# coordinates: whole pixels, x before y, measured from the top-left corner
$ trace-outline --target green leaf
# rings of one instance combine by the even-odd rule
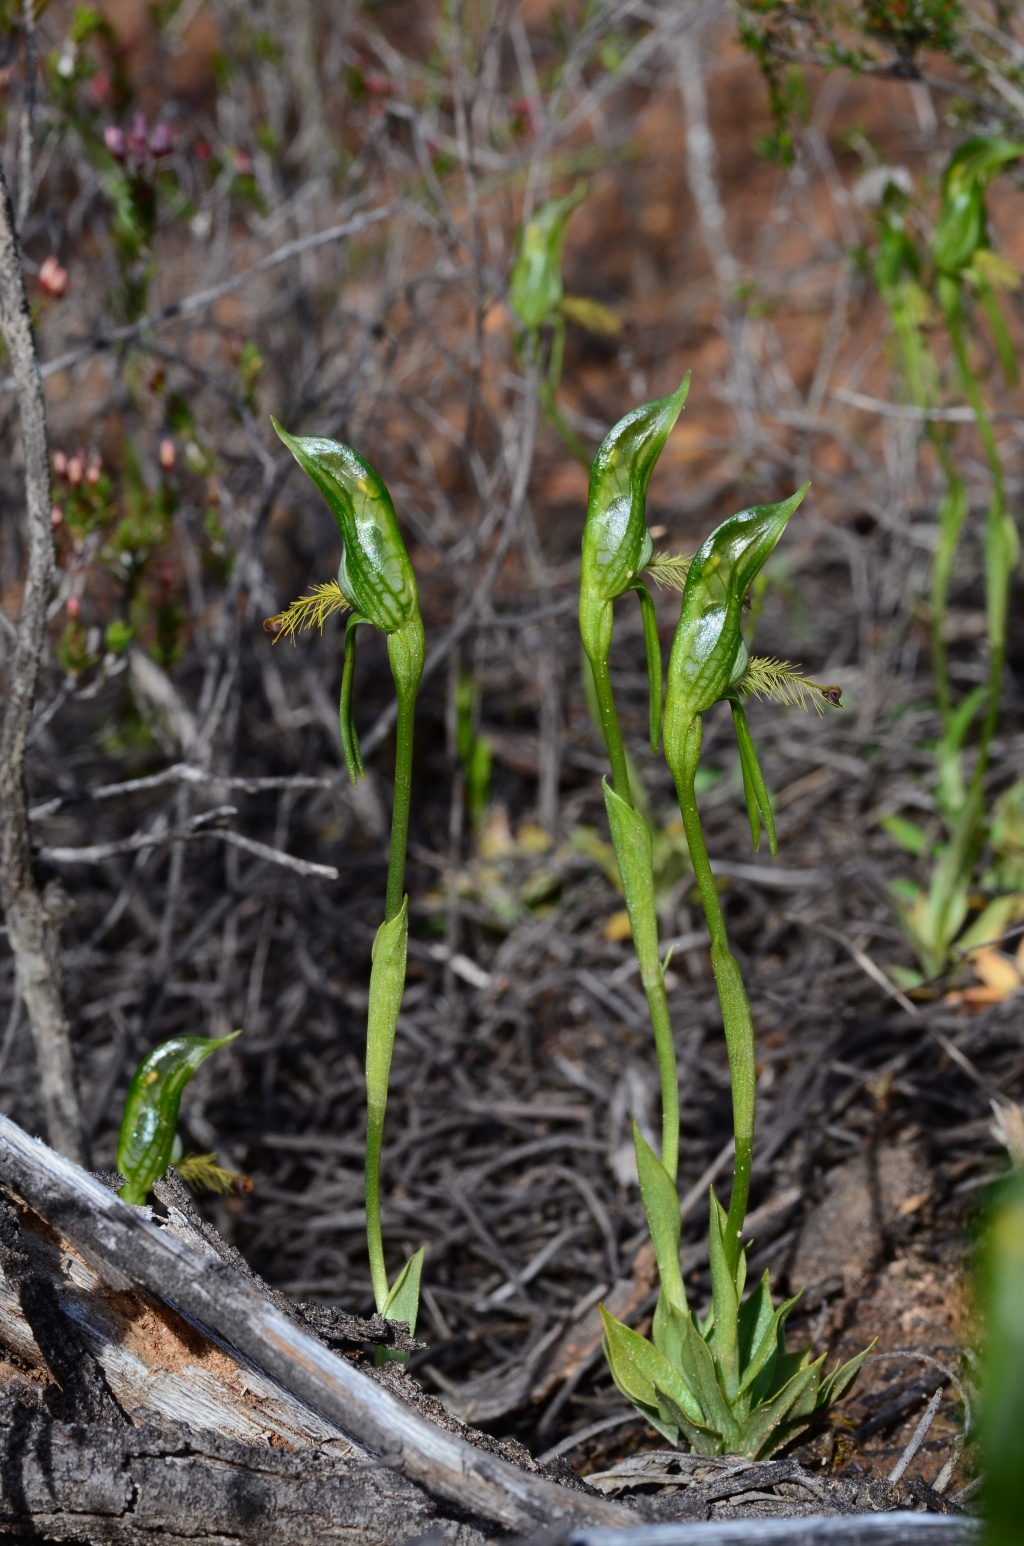
[[[673,1305],[663,1288],[659,1293],[651,1328],[651,1338],[655,1346],[668,1360],[672,1366],[681,1369],[686,1373],[685,1360],[685,1343],[688,1336],[690,1323],[688,1311],[681,1312]]]
[[[661,981],[661,972],[654,887],[652,839],[650,829],[639,811],[628,805],[603,778],[602,786],[611,834],[631,927],[633,941],[644,987]]]
[[[605,1348],[606,1357],[617,1386],[628,1399],[645,1410],[645,1414],[659,1413],[657,1390],[665,1391],[694,1421],[701,1422],[703,1417],[699,1403],[683,1377],[651,1342],[616,1319],[601,1305],[600,1312],[606,1337]],[[656,1422],[662,1432],[666,1429]]]
[[[117,1170],[126,1180],[118,1195],[124,1200],[135,1205],[143,1204],[155,1181],[164,1174],[171,1159],[182,1092],[202,1062],[214,1052],[242,1034],[240,1030],[220,1038],[212,1039],[190,1036],[172,1038],[156,1047],[139,1065],[130,1083],[119,1133],[116,1155]]]
[[[727,1218],[712,1189],[710,1201],[709,1250],[715,1337],[715,1357],[725,1395],[730,1402],[735,1399],[739,1389],[738,1345],[738,1300],[736,1280],[726,1254],[723,1232],[727,1225]]]
[[[823,1410],[843,1397],[851,1388],[865,1360],[876,1344],[876,1337],[863,1351],[832,1371],[822,1383],[815,1404],[815,1410]]]
[[[752,1345],[753,1349],[746,1365],[742,1370],[740,1385],[741,1392],[748,1389],[777,1350],[780,1343],[784,1341],[783,1330],[786,1319],[801,1295],[797,1294],[781,1304],[774,1313],[759,1340]],[[764,1284],[769,1306],[771,1302],[770,1295],[767,1291],[767,1282],[768,1274],[766,1270],[764,1278]]]
[[[390,494],[374,468],[347,445],[324,438],[291,436],[272,418],[276,432],[323,495],[335,517],[344,548],[338,574],[339,589],[355,611],[388,635],[419,618],[419,601],[415,575],[402,540]]]
[[[714,1456],[722,1454],[724,1449],[724,1441],[722,1435],[715,1429],[703,1423],[693,1421],[681,1407],[662,1391],[658,1392],[660,1414],[664,1420],[678,1428],[687,1441],[691,1451],[702,1456]]]
[[[759,814],[763,821],[769,840],[770,853],[773,860],[777,857],[777,839],[774,818],[767,790],[749,730],[744,709],[737,698],[730,693],[729,697],[740,756],[746,802],[754,849],[758,851],[760,838]]]
[[[929,835],[925,830],[916,824],[896,815],[890,815],[881,819],[879,824],[901,848],[915,856],[921,855],[929,846]]]
[[[773,1321],[773,1310],[768,1269],[766,1269],[758,1285],[742,1304],[739,1311],[737,1332],[740,1367],[747,1385],[746,1375],[752,1356]]]
[[[575,209],[587,195],[586,183],[579,182],[568,195],[544,202],[534,211],[522,232],[518,254],[510,280],[508,298],[510,307],[526,328],[535,330],[550,318],[563,298],[562,253],[568,220]]]
[[[633,1134],[641,1194],[657,1262],[662,1289],[672,1305],[685,1314],[687,1307],[686,1296],[680,1269],[679,1248],[681,1222],[678,1196],[675,1185],[634,1120]]]
[[[685,736],[693,719],[724,695],[730,685],[741,676],[749,658],[740,630],[742,599],[781,536],[787,522],[810,486],[806,485],[787,500],[777,504],[758,506],[734,515],[717,527],[699,548],[689,568],[669,664],[665,717],[665,753],[674,774],[683,760]]]
[[[692,1354],[696,1388],[703,1410],[703,1421],[722,1435],[726,1452],[735,1452],[739,1434],[739,1428],[719,1383],[718,1376],[712,1354],[703,1339],[698,1334],[691,1334],[687,1342]]]
[[[377,1133],[383,1128],[391,1060],[405,979],[408,933],[408,901],[406,897],[396,917],[380,925],[373,945],[368,1014],[366,1072],[368,1126]]]
[[[663,700],[662,661],[655,606],[647,586],[641,581],[636,581],[632,587],[640,597],[649,685],[649,735],[652,753],[657,753],[659,741]]]
[[[816,1385],[824,1355],[816,1363],[797,1372],[778,1393],[768,1401],[755,1408],[743,1424],[739,1437],[738,1452],[755,1457],[771,1447],[770,1442],[773,1432],[796,1405],[807,1390]]]
[[[418,1315],[421,1276],[424,1257],[424,1247],[408,1259],[400,1271],[385,1300],[380,1312],[385,1320],[407,1323],[410,1336],[414,1336]],[[377,1347],[375,1351],[375,1365],[380,1366],[387,1362],[408,1363],[409,1352]]]
[[[1018,893],[998,897],[988,904],[965,932],[956,941],[956,952],[965,953],[999,939],[1013,922],[1019,919],[1024,908],[1024,899]]]

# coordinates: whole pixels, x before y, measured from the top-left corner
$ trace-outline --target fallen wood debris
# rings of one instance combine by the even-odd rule
[[[0,1219],[0,1341],[23,1367],[6,1366],[0,1418],[5,1461],[0,1474],[0,1528],[10,1537],[63,1540],[151,1541],[158,1525],[165,1541],[350,1541],[387,1546],[435,1527],[461,1546],[486,1540],[494,1525],[526,1533],[561,1522],[628,1523],[625,1506],[547,1479],[522,1451],[529,1470],[502,1457],[502,1445],[481,1435],[482,1448],[429,1420],[392,1391],[413,1384],[392,1364],[375,1380],[326,1346],[315,1326],[229,1261],[173,1201],[165,1219],[123,1203],[109,1188],[0,1116],[0,1183],[8,1199]]]

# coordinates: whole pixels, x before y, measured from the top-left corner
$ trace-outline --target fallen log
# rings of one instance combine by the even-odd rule
[[[461,1425],[433,1403],[443,1427],[421,1413],[430,1406],[398,1364],[389,1364],[374,1379],[324,1345],[331,1332],[265,1289],[212,1231],[203,1232],[177,1199],[162,1215],[126,1205],[100,1182],[0,1116],[0,1185],[9,1200],[0,1221],[0,1342],[21,1366],[0,1366],[0,1529],[7,1538],[134,1541],[260,1542],[348,1541],[385,1546],[430,1532],[464,1546],[493,1538],[495,1526],[527,1535],[565,1522],[622,1526],[637,1517],[622,1505],[548,1479],[523,1451],[512,1465],[495,1439],[467,1443]]]

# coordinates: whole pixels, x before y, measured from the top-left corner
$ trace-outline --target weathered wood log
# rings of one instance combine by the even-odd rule
[[[635,1517],[623,1506],[553,1482],[533,1468],[508,1463],[493,1440],[487,1448],[472,1447],[334,1353],[304,1327],[284,1302],[273,1303],[207,1240],[207,1254],[180,1208],[171,1207],[164,1221],[126,1205],[95,1179],[0,1117],[0,1183],[19,1204],[21,1238],[0,1255],[0,1339],[31,1369],[52,1368],[76,1415],[84,1400],[97,1427],[97,1444],[125,1457],[114,1476],[144,1477],[153,1508],[168,1507],[169,1530],[182,1518],[171,1481],[154,1491],[154,1477],[195,1473],[195,1498],[229,1467],[247,1480],[232,1492],[234,1511],[188,1523],[188,1539],[286,1540],[290,1526],[260,1517],[269,1496],[279,1497],[281,1519],[288,1520],[298,1485],[291,1464],[330,1474],[338,1500],[340,1534],[319,1533],[325,1539],[389,1542],[415,1537],[436,1520],[444,1539],[483,1540],[495,1525],[525,1533],[565,1520],[620,1525]],[[33,1413],[23,1391],[11,1393],[24,1431],[36,1437],[19,1451],[9,1424],[4,1453],[19,1453],[25,1464],[0,1470],[6,1533],[36,1483],[25,1455],[47,1445],[65,1458],[75,1447],[67,1411]],[[165,1430],[155,1449],[105,1417],[112,1411]],[[70,1533],[63,1508],[51,1539],[128,1539],[142,1527],[133,1519],[100,1537]],[[389,1365],[383,1376],[397,1390],[404,1379],[398,1365]],[[392,1503],[412,1522],[396,1534]],[[242,1450],[259,1464],[239,1462]]]
[[[722,1522],[643,1525],[621,1531],[602,1528],[573,1528],[544,1535],[543,1546],[980,1546],[983,1532],[980,1520],[899,1512],[839,1517],[829,1515],[790,1519],[742,1519]],[[539,1537],[534,1546],[541,1546]]]

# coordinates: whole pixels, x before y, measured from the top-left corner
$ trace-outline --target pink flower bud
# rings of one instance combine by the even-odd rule
[[[86,473],[86,483],[91,487],[95,487],[99,481],[102,469],[102,465],[97,457],[91,460]]]
[[[193,152],[196,158],[202,162],[209,160],[212,155],[212,148],[208,142],[202,138],[198,138],[193,145]]]
[[[236,172],[240,175],[248,175],[252,173],[253,167],[252,157],[245,150],[236,150],[233,155],[233,161]]]
[[[161,122],[156,125],[149,139],[149,148],[154,157],[163,157],[172,151],[177,138],[177,132],[171,125]]]
[[[57,450],[53,456],[53,464],[54,470],[61,478],[65,475],[67,468],[67,458],[65,454],[62,450]]]
[[[68,600],[66,606],[67,613],[70,619],[77,620],[79,615],[80,607],[79,599],[72,595]]]
[[[126,145],[124,133],[118,125],[108,125],[104,131],[104,143],[109,153],[117,160],[124,160],[126,152]]]
[[[68,282],[68,271],[60,265],[56,257],[52,254],[46,258],[41,266],[39,274],[39,284],[44,293],[54,298],[61,298],[66,290]]]
[[[51,509],[51,523],[54,528],[59,527],[63,520],[63,514],[61,505],[54,504]]]
[[[69,461],[67,467],[67,476],[69,481],[73,486],[77,486],[81,484],[84,472],[83,463],[79,456],[75,455]]]
[[[108,74],[102,72],[94,76],[87,89],[87,95],[93,104],[97,106],[101,105],[105,99],[110,89],[111,79]]]
[[[159,451],[159,462],[162,469],[169,471],[175,467],[176,455],[174,441],[166,437],[160,444]]]

